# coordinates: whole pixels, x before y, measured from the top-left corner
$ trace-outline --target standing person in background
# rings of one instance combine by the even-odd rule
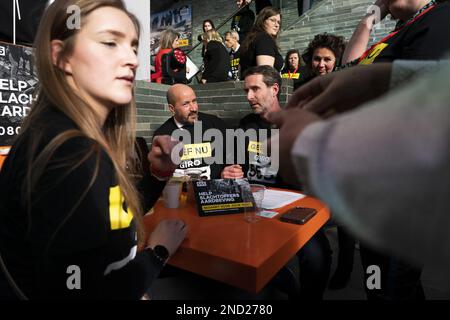
[[[170,53],[174,49],[179,48],[179,42],[180,34],[176,31],[172,29],[167,29],[161,33],[160,48],[156,56],[155,63],[155,72],[151,76],[151,82],[162,83],[163,77],[163,56]]]
[[[261,10],[265,8],[265,7],[272,6],[276,7],[276,5],[271,2],[273,1],[269,0],[255,0],[255,6],[256,14],[258,15],[261,11]]]
[[[14,299],[14,294],[23,299],[140,299],[158,275],[167,260],[177,249],[186,235],[185,224],[180,220],[165,220],[160,223],[146,240],[141,216],[152,207],[141,200],[161,183],[155,178],[147,176],[139,182],[146,187],[140,195],[136,185],[134,153],[136,108],[134,98],[134,80],[138,65],[139,23],[120,0],[56,0],[46,10],[39,26],[35,42],[35,55],[40,84],[38,95],[6,160],[0,174],[0,298]],[[149,155],[153,171],[172,173],[176,167],[170,156],[173,145],[167,136],[154,141],[155,150]],[[65,22],[71,17],[67,9],[76,4],[80,10],[81,28],[69,28]],[[71,275],[78,275],[78,281],[71,282]]]
[[[276,41],[281,27],[281,17],[280,12],[278,9],[271,7],[265,7],[256,18],[255,24],[245,40],[242,42],[240,64],[241,62],[241,79],[246,70],[252,66],[267,65],[274,67],[279,72],[283,66],[283,58],[280,53],[278,45]]]
[[[230,50],[229,54],[230,58],[230,64],[231,70],[228,77],[234,81],[239,81],[240,77],[240,53],[239,34],[235,31],[227,31],[225,34],[225,46]]]
[[[306,66],[300,66],[300,55],[298,49],[292,49],[287,52],[285,59],[284,67],[281,71],[281,77],[284,78],[293,80],[294,90],[304,83],[309,79],[314,76],[310,68]]]
[[[203,33],[202,34],[198,36],[198,41],[203,42],[203,34],[210,30],[215,30],[215,27],[213,21],[209,19],[207,19],[203,21],[202,26]],[[202,51],[201,55],[203,59],[205,51],[205,46],[206,45],[202,44]]]
[[[230,70],[229,56],[227,51],[223,43],[221,36],[214,30],[208,30],[203,36],[206,49],[205,51],[204,62],[205,69],[202,75],[201,83],[222,82],[228,80],[228,74]]]
[[[247,34],[251,29],[253,25],[255,20],[255,16],[254,12],[250,9],[248,3],[251,1],[245,0],[236,0],[237,7],[242,9],[233,17],[231,24],[231,30],[234,30],[238,32],[241,43],[243,42]]]

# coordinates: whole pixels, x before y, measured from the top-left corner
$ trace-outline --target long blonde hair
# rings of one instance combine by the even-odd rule
[[[29,208],[33,199],[32,194],[37,188],[39,180],[42,176],[55,152],[60,146],[68,140],[75,137],[84,137],[90,139],[93,143],[91,150],[83,157],[71,165],[67,174],[92,155],[97,155],[97,166],[85,192],[52,237],[53,238],[63,224],[76,209],[93,184],[98,174],[98,166],[101,150],[105,151],[110,158],[114,167],[119,186],[129,209],[134,214],[140,241],[143,234],[141,215],[143,211],[140,204],[140,200],[128,168],[135,168],[134,161],[134,152],[136,117],[136,108],[134,100],[127,105],[115,108],[111,111],[102,127],[98,126],[99,121],[98,116],[93,109],[79,96],[72,90],[66,79],[64,71],[57,67],[61,60],[69,56],[74,51],[75,41],[78,30],[68,28],[66,22],[68,17],[67,8],[72,5],[76,5],[80,10],[82,24],[91,12],[102,7],[114,7],[126,13],[134,23],[138,34],[140,30],[138,20],[126,10],[122,0],[56,0],[47,9],[42,17],[35,41],[35,47],[36,65],[40,81],[37,100],[34,104],[22,127],[22,132],[18,139],[26,135],[26,139],[31,142],[27,157],[26,176],[22,191]],[[36,154],[41,137],[32,126],[38,120],[42,121],[44,113],[54,107],[62,112],[76,124],[79,130],[71,130],[60,133],[45,146],[42,151]],[[51,40],[62,40],[63,46],[55,65],[52,60]],[[31,214],[29,209],[29,231],[31,226]]]
[[[219,33],[216,30],[212,29],[205,32],[202,37],[206,42],[215,41],[219,42],[222,44],[224,44],[223,40]]]
[[[173,48],[172,45],[175,40],[175,39],[180,37],[180,33],[172,29],[167,29],[162,32],[160,38],[160,48],[163,49],[171,49]]]

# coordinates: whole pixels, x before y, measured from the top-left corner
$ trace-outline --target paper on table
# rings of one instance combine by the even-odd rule
[[[260,211],[257,215],[258,215],[262,217],[268,218],[272,218],[280,213],[278,213],[278,212],[266,210],[264,210]]]
[[[267,209],[273,209],[282,207],[305,197],[305,195],[286,191],[274,190],[266,189],[264,195],[263,203],[262,204],[262,208]]]

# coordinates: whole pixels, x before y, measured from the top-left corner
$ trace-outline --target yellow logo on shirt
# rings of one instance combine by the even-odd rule
[[[110,188],[109,193],[109,212],[110,218],[111,230],[116,230],[128,228],[133,218],[132,212],[128,213],[123,209],[124,205],[124,199],[119,186],[115,186]]]
[[[240,62],[240,58],[235,58],[237,59],[232,59],[231,62],[231,66],[234,67],[239,66]]]
[[[183,151],[183,155],[180,160],[185,160],[199,158],[204,158],[211,157],[212,155],[211,142],[206,143],[192,144],[188,144],[184,146]]]
[[[262,154],[263,152],[262,146],[263,148],[263,146],[261,142],[255,141],[250,141],[248,147],[248,152],[256,153],[258,154]]]
[[[374,61],[379,55],[379,54],[389,45],[385,43],[381,43],[377,45],[370,51],[370,53],[362,60],[361,60],[359,64],[368,65],[368,64],[372,64]]]
[[[287,73],[283,73],[281,76],[282,78],[289,79],[289,78],[292,79],[299,79],[300,77],[300,73],[290,73],[292,74]]]

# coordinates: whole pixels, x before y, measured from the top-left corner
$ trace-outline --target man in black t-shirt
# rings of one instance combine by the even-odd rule
[[[290,187],[281,181],[281,177],[277,175],[278,168],[272,168],[272,161],[271,156],[264,153],[262,146],[265,138],[270,139],[272,132],[272,125],[266,120],[269,113],[282,111],[277,96],[281,86],[281,79],[276,70],[267,66],[249,68],[245,76],[244,89],[247,94],[247,99],[253,111],[253,112],[240,120],[239,127],[245,131],[252,129],[256,130],[256,140],[247,139],[245,147],[246,155],[246,162],[244,165],[244,172],[250,183],[260,183],[268,186],[281,187]]]
[[[230,178],[243,178],[242,168],[238,165],[232,165],[226,166],[225,134],[226,126],[223,120],[215,116],[199,112],[196,95],[192,88],[186,85],[180,84],[175,84],[167,91],[167,99],[169,110],[173,113],[173,117],[170,118],[156,130],[154,136],[165,135],[169,135],[178,140],[183,141],[184,145],[182,160],[175,172],[177,174],[184,175],[186,170],[194,168],[202,170],[202,177],[207,179]],[[222,141],[217,139],[217,135],[221,135]]]
[[[240,53],[239,34],[234,30],[232,31],[227,31],[225,34],[225,44],[228,49],[230,49],[229,55],[230,57],[230,65],[231,69],[230,74],[230,79],[234,81],[239,81],[240,77]]]
[[[271,125],[267,120],[267,116],[271,113],[282,111],[277,97],[281,86],[281,78],[279,74],[272,66],[257,66],[248,69],[245,75],[244,89],[247,94],[247,99],[254,113],[245,116],[240,122],[239,127],[244,130],[254,129],[258,132],[256,141],[247,140],[245,145],[246,155],[246,163],[244,167],[244,173],[250,183],[263,184],[269,186],[289,189],[293,187],[286,184],[278,173],[278,169],[272,162],[274,158],[273,154],[264,154],[261,137],[266,135],[262,130],[268,130],[267,137],[271,136]],[[300,267],[300,297],[310,300],[321,300],[327,283],[331,264],[331,249],[327,238],[321,228],[304,246],[297,254]]]

